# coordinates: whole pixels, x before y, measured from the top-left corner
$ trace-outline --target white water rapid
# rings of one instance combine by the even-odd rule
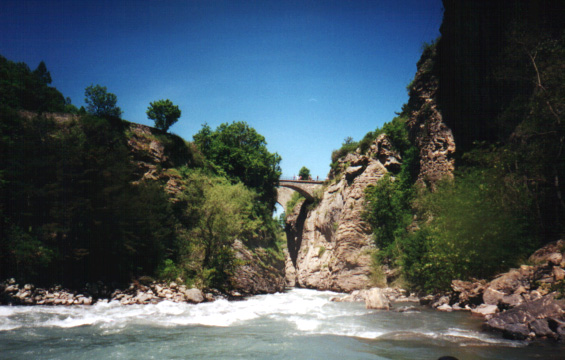
[[[506,340],[497,335],[480,331],[481,321],[465,313],[441,313],[418,307],[415,311],[402,312],[367,310],[362,303],[337,303],[328,301],[334,293],[300,289],[295,289],[284,293],[251,297],[247,300],[230,302],[224,300],[196,305],[174,303],[165,301],[155,305],[135,305],[123,306],[118,303],[100,302],[92,306],[53,307],[39,306],[0,306],[0,359],[231,359],[435,359],[444,355],[455,356],[459,359],[504,359],[557,358],[563,347],[555,345],[529,346],[525,343]],[[397,308],[410,304],[397,304]]]

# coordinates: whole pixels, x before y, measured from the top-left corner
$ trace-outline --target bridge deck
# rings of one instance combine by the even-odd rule
[[[290,183],[309,184],[323,184],[323,181],[309,180],[299,180],[285,179],[281,179],[280,178],[279,183]]]

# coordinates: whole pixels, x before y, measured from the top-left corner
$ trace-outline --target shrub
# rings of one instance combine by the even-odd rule
[[[529,201],[520,189],[508,188],[496,173],[476,169],[460,175],[453,181],[444,181],[439,183],[436,192],[423,194],[419,199],[420,215],[425,222],[420,225],[421,229],[404,237],[402,243],[402,266],[407,278],[413,285],[424,290],[443,290],[448,288],[452,279],[487,278],[513,265],[532,249],[533,239],[527,236],[528,220],[524,211]],[[513,202],[504,201],[508,197],[514,197],[521,200]]]

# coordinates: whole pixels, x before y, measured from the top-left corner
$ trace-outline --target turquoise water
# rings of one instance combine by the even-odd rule
[[[415,312],[403,312],[367,310],[359,303],[336,303],[328,301],[335,293],[296,289],[282,294],[256,296],[244,301],[233,302],[221,301],[197,305],[163,302],[156,305],[123,306],[116,303],[101,303],[88,307],[0,306],[0,359],[326,359],[436,359],[440,356],[449,355],[462,359],[563,359],[564,346],[552,344],[529,345],[523,342],[504,340],[498,335],[481,331],[481,320],[472,317],[467,313],[442,313],[420,308]]]

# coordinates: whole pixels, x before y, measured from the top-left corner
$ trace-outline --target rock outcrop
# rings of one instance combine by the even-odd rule
[[[532,254],[528,260],[529,265],[523,265],[519,268],[509,270],[489,282],[483,281],[466,281],[454,280],[452,284],[453,294],[448,298],[453,307],[471,309],[473,314],[486,317],[486,328],[502,332],[505,337],[512,339],[523,339],[548,338],[565,341],[565,303],[562,299],[565,293],[565,282],[563,274],[565,273],[565,241],[560,240],[546,245]]]
[[[255,248],[253,252],[243,244],[240,240],[235,240],[233,247],[236,253],[236,258],[242,263],[236,269],[234,276],[232,278],[232,282],[234,290],[244,295],[273,293],[284,291],[285,287],[285,261],[279,258],[262,248]]]
[[[366,288],[370,286],[371,254],[375,249],[371,228],[362,219],[365,201],[365,188],[374,184],[386,173],[398,171],[401,158],[393,149],[387,137],[383,134],[375,140],[366,154],[352,153],[339,160],[340,175],[332,180],[320,195],[318,205],[309,211],[310,203],[299,203],[287,217],[287,234],[289,257],[296,274],[294,279],[290,278],[286,283],[303,287],[344,292]]]
[[[407,124],[411,141],[419,149],[420,168],[417,180],[421,185],[430,185],[433,189],[434,183],[446,177],[452,177],[454,169],[454,161],[453,156],[456,148],[453,134],[450,128],[444,123],[442,115],[437,106],[436,95],[438,88],[438,79],[433,73],[433,64],[436,57],[435,46],[430,46],[423,54],[417,65],[417,72],[409,90],[410,95],[408,109],[412,110]]]

